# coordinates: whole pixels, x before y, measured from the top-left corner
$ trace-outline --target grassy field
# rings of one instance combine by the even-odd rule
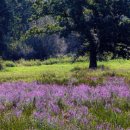
[[[42,84],[43,83],[48,83],[48,79],[49,81],[51,77],[52,78],[54,79],[54,83],[56,83],[55,79],[56,80],[65,80],[67,81],[72,79],[73,81],[73,78],[77,78],[77,80],[82,79],[80,78],[95,77],[110,76],[120,76],[124,77],[128,79],[130,78],[130,61],[121,59],[119,60],[114,60],[103,62],[98,62],[98,64],[99,68],[97,70],[93,71],[89,70],[88,67],[88,62],[84,62],[68,63],[60,63],[56,64],[48,65],[23,66],[11,67],[6,67],[4,70],[0,71],[0,82],[15,81],[26,81],[30,82],[32,81],[43,80]],[[80,77],[77,77],[78,76]],[[51,81],[50,82],[51,84]],[[84,84],[84,81],[83,82]]]

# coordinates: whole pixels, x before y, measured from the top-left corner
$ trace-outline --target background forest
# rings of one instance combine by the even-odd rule
[[[50,34],[44,34],[40,33],[39,35],[31,34],[30,32],[30,36],[26,39],[22,39],[28,30],[34,27],[40,28],[41,27],[49,23],[53,23],[54,22],[53,18],[49,17],[42,17],[38,20],[35,20],[31,22],[29,21],[33,14],[34,9],[33,8],[33,2],[32,2],[28,0],[2,0],[0,3],[0,15],[1,19],[0,24],[1,26],[0,31],[1,35],[0,36],[1,40],[0,47],[1,53],[1,57],[5,59],[16,60],[21,59],[19,58],[30,59],[45,59],[51,57],[55,57],[64,55],[68,54],[73,55],[77,52],[78,47],[80,43],[77,37],[73,35],[71,35],[67,38],[65,39],[60,37],[58,33],[53,34],[49,35]]]
[[[84,4],[85,1],[79,2],[71,2],[63,1],[58,6],[57,4],[60,0],[54,2],[50,1],[49,2],[40,0],[35,1],[27,0],[1,0],[0,5],[0,39],[0,54],[3,59],[17,60],[22,58],[27,59],[46,59],[52,57],[57,57],[65,55],[74,56],[76,57],[80,55],[90,55],[91,49],[93,54],[96,53],[98,60],[104,60],[103,55],[110,55],[110,58],[117,58],[121,57],[129,59],[130,51],[130,19],[129,2],[120,0],[115,1],[113,0],[108,1],[92,2],[91,0]],[[93,47],[92,42],[93,42],[96,49],[92,50]],[[79,11],[82,6],[83,14]],[[64,8],[63,6],[65,2],[67,3]],[[49,11],[49,9],[52,5],[52,7]]]

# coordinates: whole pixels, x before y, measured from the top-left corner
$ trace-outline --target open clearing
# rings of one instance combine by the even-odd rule
[[[34,81],[38,78],[44,73],[50,74],[51,72],[52,74],[54,73],[59,77],[69,77],[69,79],[74,71],[72,71],[73,69],[76,70],[76,68],[80,69],[84,69],[85,73],[87,73],[88,72],[87,67],[88,69],[88,62],[80,62],[78,63],[72,63],[74,64],[69,63],[57,64],[50,65],[32,66],[23,66],[13,67],[9,67],[4,70],[0,72],[0,82],[11,81]],[[115,72],[116,74],[120,76],[124,76],[129,78],[130,76],[130,61],[126,60],[111,60],[113,61],[104,62],[100,62],[98,63],[100,67],[99,69],[93,72],[89,71],[89,72],[93,74],[94,75],[101,75],[101,73],[105,73],[110,72],[110,73]],[[102,66],[105,66],[106,70],[105,68],[102,72]]]

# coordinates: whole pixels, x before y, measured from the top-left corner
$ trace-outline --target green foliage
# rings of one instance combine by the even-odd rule
[[[3,63],[3,61],[4,60],[0,59],[0,70],[3,70],[5,67]]]
[[[1,62],[0,64],[0,70],[3,70],[4,68],[3,64]]]
[[[36,35],[41,34],[45,32],[44,29],[39,28],[35,27],[32,28],[25,33],[21,38],[22,41],[23,39],[23,41],[29,38],[33,35]]]
[[[19,66],[38,66],[42,65],[42,61],[38,60],[29,60],[21,59],[17,61],[16,60],[16,64]]]
[[[109,52],[104,52],[103,54],[99,54],[97,57],[98,60],[101,61],[108,61],[112,59],[113,57],[113,53]]]
[[[52,24],[48,26],[47,31],[46,33],[50,32],[54,33],[58,30],[57,27],[62,28],[62,30],[59,29],[61,36],[65,37],[72,33],[75,33],[79,35],[78,37],[79,37],[81,44],[79,48],[80,52],[80,55],[85,53],[88,51],[90,52],[90,68],[97,68],[97,54],[101,55],[108,51],[113,53],[115,55],[112,57],[116,57],[117,54],[120,54],[116,49],[116,47],[120,46],[120,43],[122,43],[126,46],[129,46],[129,26],[130,13],[129,10],[130,9],[129,5],[129,1],[120,0],[120,1],[111,0],[111,1],[106,0],[102,1],[88,0],[82,0],[82,2],[79,0],[74,1],[64,0],[57,0],[49,1],[37,0],[34,4],[35,15],[41,17],[49,16],[53,17],[55,23],[55,27]],[[128,57],[127,52],[123,49],[122,48],[121,52],[121,55],[126,58]],[[86,48],[84,50],[83,46],[87,41],[88,45],[84,47]],[[106,60],[110,58],[106,56],[104,57],[103,55],[103,60],[104,58]]]
[[[21,59],[19,60],[14,62],[12,61],[4,61],[5,66],[9,67],[8,66],[7,64],[17,64],[14,66],[18,65],[16,66],[34,66],[47,65],[60,64],[64,63],[63,64],[69,63],[80,62],[84,62],[88,60],[88,58],[86,57],[78,57],[76,60],[72,57],[64,56],[60,56],[62,57],[53,58],[49,58],[46,60],[40,60],[36,59],[38,60],[32,60],[34,59],[30,60]],[[12,66],[13,68],[13,65]]]
[[[4,62],[4,66],[9,67],[16,67],[16,63],[12,61],[2,61]]]
[[[4,66],[1,62],[0,64],[0,70],[3,70],[4,68]]]
[[[75,59],[75,57],[61,56],[62,57],[54,58],[48,58],[48,59],[43,61],[43,64],[48,65],[56,64],[63,63],[69,63],[80,62],[84,62],[88,61],[88,57],[86,56],[81,57],[83,56],[81,56]]]
[[[74,1],[64,0],[59,0],[47,1],[41,0],[31,1],[25,0],[21,1],[5,0],[1,0],[1,10],[4,10],[0,13],[1,21],[0,19],[1,31],[0,31],[1,35],[0,39],[1,41],[0,47],[1,53],[4,59],[10,59],[17,60],[21,58],[30,59],[46,59],[49,57],[54,57],[60,55],[68,54],[69,53],[73,55],[83,55],[87,53],[91,56],[90,60],[91,64],[90,67],[94,65],[97,67],[96,62],[96,58],[99,60],[109,60],[112,58],[116,58],[121,57],[129,59],[130,50],[129,43],[130,30],[129,26],[130,22],[129,2],[122,0],[117,1],[113,0],[108,1],[108,0],[101,1],[91,0],[82,0],[82,2],[79,0]]]
[[[72,61],[72,57],[62,56],[64,57],[54,58],[50,58],[46,60],[43,61],[43,64],[48,65],[56,64],[61,63],[71,63]]]

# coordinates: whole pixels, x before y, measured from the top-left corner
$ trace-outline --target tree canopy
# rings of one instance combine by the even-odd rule
[[[50,25],[48,24],[46,27],[46,33],[48,32],[50,33],[58,31],[60,32],[61,36],[67,36],[72,33],[76,33],[80,39],[81,40],[81,44],[88,43],[87,49],[89,50],[90,54],[90,68],[96,68],[97,66],[97,62],[96,58],[98,53],[102,53],[105,51],[111,51],[115,54],[113,55],[116,56],[116,48],[121,44],[125,46],[129,46],[130,45],[129,41],[130,25],[130,4],[129,0],[75,0],[77,1],[71,0],[38,0],[34,3],[34,7],[36,10],[36,18],[48,16],[54,17],[55,23]]]

